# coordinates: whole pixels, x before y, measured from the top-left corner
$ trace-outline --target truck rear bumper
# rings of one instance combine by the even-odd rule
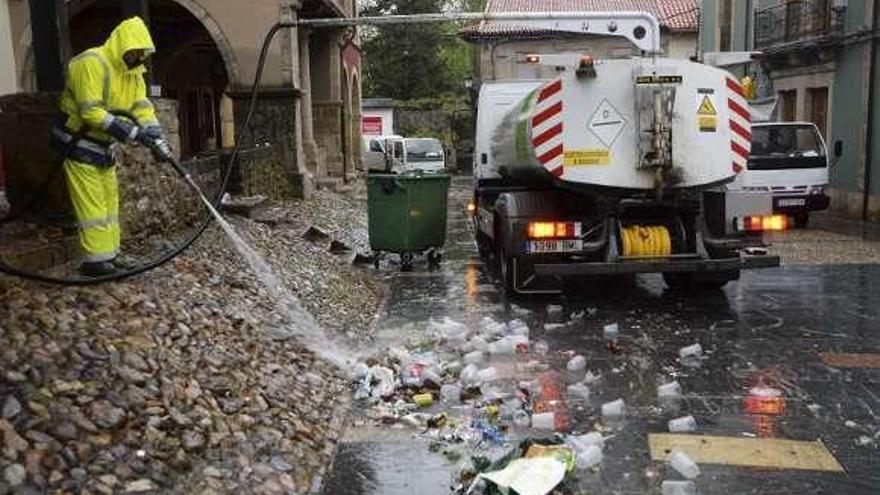
[[[779,266],[780,260],[778,256],[764,255],[744,255],[735,258],[717,259],[648,260],[625,260],[614,262],[545,263],[537,263],[531,266],[536,276],[563,276],[617,274],[627,274],[669,272],[721,272],[745,269],[768,268]]]

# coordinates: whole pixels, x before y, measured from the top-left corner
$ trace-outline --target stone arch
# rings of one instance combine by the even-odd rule
[[[190,12],[205,28],[213,40],[223,60],[230,84],[241,84],[241,70],[235,53],[229,40],[211,14],[195,0],[171,0]],[[32,43],[32,32],[30,26],[26,26],[19,41],[20,50],[24,53],[22,66],[19,70],[18,80],[20,88],[24,90],[35,90],[35,78],[34,57]],[[83,9],[97,1],[98,0],[87,0],[75,1],[67,0],[75,6],[68,14],[70,18]]]

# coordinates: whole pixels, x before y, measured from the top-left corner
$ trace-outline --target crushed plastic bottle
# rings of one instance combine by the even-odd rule
[[[691,345],[683,347],[679,349],[679,355],[682,360],[689,359],[698,358],[702,356],[703,350],[699,342]]]
[[[529,327],[524,321],[517,319],[510,321],[507,325],[508,333],[512,335],[519,335],[528,337],[529,333]]]
[[[677,381],[672,381],[672,382],[661,385],[657,387],[657,392],[658,398],[679,397],[682,392],[681,384]]]
[[[463,355],[463,362],[467,365],[477,365],[482,364],[485,360],[485,355],[483,351],[476,350]]]
[[[694,432],[697,428],[697,424],[695,419],[692,415],[688,415],[683,417],[673,419],[668,422],[668,427],[669,431],[674,433],[685,432]]]
[[[661,485],[661,491],[662,495],[697,495],[696,487],[693,481],[687,480],[688,481],[672,480],[664,480]]]
[[[479,370],[476,365],[472,364],[468,364],[462,371],[460,375],[460,379],[463,385],[467,387],[478,385],[479,380],[477,378]]]
[[[450,384],[445,384],[441,386],[440,395],[443,401],[447,403],[453,404],[457,404],[461,402],[461,394],[462,390],[458,385]]]
[[[488,346],[488,342],[484,337],[480,335],[476,335],[470,339],[465,347],[465,350],[469,350],[482,352],[486,350]]]
[[[619,327],[618,323],[614,323],[603,326],[603,337],[606,342],[617,342],[619,338]]]
[[[590,397],[590,389],[585,384],[581,383],[575,383],[567,387],[567,392],[570,398],[574,399],[575,401],[585,403],[589,403]]]
[[[485,383],[496,381],[499,377],[498,373],[495,367],[489,367],[481,370],[477,373],[477,378],[480,382]]]
[[[576,452],[576,458],[575,462],[578,468],[582,470],[587,469],[602,462],[603,456],[602,449],[596,445],[588,445],[582,450]]]
[[[572,372],[576,372],[583,371],[586,366],[586,358],[581,355],[576,355],[569,360],[566,367],[568,371]]]
[[[605,442],[605,436],[604,438],[600,432],[591,432],[586,434],[567,437],[567,441],[570,441],[573,447],[583,449],[591,445],[595,445],[600,448],[604,448]]]
[[[700,470],[697,464],[681,450],[675,449],[667,456],[666,463],[684,477],[690,479],[696,479],[700,474]]]
[[[507,338],[503,338],[489,344],[488,345],[488,352],[493,355],[511,355],[515,354],[515,342],[511,339]]]
[[[620,418],[626,415],[626,407],[625,403],[622,398],[617,400],[610,402],[602,404],[601,409],[601,413],[604,418]]]

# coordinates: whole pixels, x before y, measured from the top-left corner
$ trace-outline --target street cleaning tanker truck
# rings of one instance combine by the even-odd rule
[[[752,138],[749,107],[737,78],[722,69],[690,61],[659,58],[659,25],[652,15],[639,12],[545,14],[505,23],[531,29],[624,36],[641,49],[642,57],[600,60],[583,53],[534,54],[520,62],[552,67],[553,77],[542,80],[493,81],[482,84],[479,97],[474,172],[473,218],[480,255],[493,259],[506,290],[519,293],[556,292],[563,287],[566,278],[582,275],[661,273],[670,288],[716,288],[739,278],[741,269],[778,266],[778,257],[766,255],[760,231],[780,227],[773,222],[771,198],[768,194],[726,191],[724,186],[746,167]]]

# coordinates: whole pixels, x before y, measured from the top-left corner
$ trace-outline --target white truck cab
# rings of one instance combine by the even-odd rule
[[[403,138],[399,136],[389,136],[382,140],[375,140],[370,143],[370,152],[381,157],[379,162],[371,158],[368,169],[399,173],[418,171],[425,172],[444,172],[446,167],[444,150],[440,140],[433,138]]]
[[[808,223],[809,213],[826,209],[829,205],[829,199],[825,192],[829,179],[829,159],[825,142],[816,126],[809,122],[767,122],[752,124],[752,147],[747,166],[727,188],[734,190],[771,193],[774,213],[782,214],[792,217],[796,226],[804,226]]]

